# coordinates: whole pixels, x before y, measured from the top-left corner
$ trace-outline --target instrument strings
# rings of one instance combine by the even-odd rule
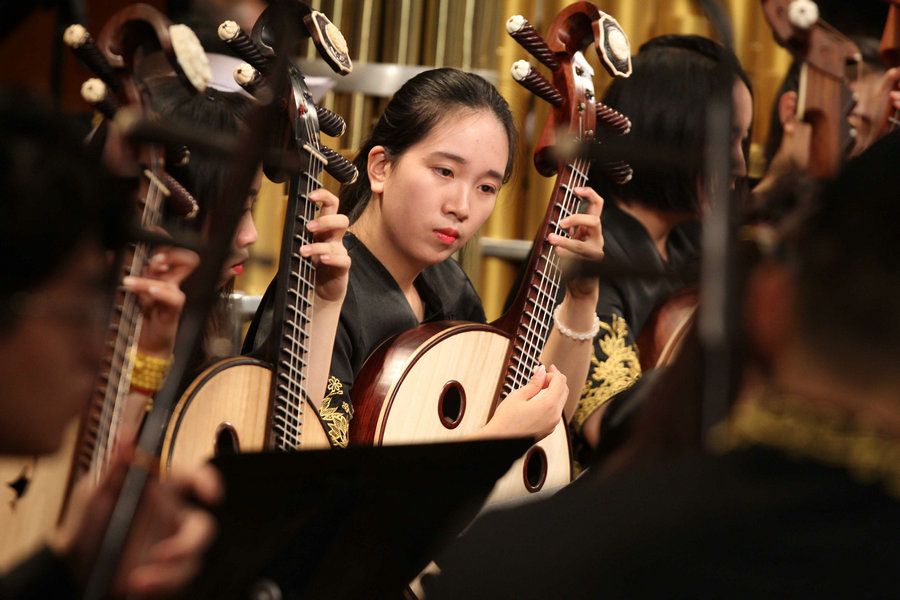
[[[110,324],[110,333],[115,334],[109,368],[104,385],[104,399],[97,426],[96,438],[90,448],[85,451],[90,453],[89,463],[84,465],[96,482],[112,459],[119,438],[124,408],[129,394],[133,362],[128,349],[136,346],[141,331],[142,315],[137,295],[123,289],[121,308],[117,305]],[[141,217],[141,226],[146,230],[160,223],[163,193],[151,177]],[[130,276],[140,277],[149,255],[149,244],[137,243],[132,247],[130,259],[126,267]]]
[[[553,245],[545,244],[546,251],[541,258],[531,287],[535,292],[535,297],[528,300],[533,306],[532,310],[526,310],[526,315],[515,338],[523,344],[514,354],[510,372],[507,376],[502,395],[504,397],[514,390],[526,384],[531,377],[552,324],[552,314],[555,306],[562,275],[559,257]],[[577,159],[567,165],[568,179],[558,187],[563,192],[561,200],[556,201],[559,211],[557,217],[551,221],[551,232],[563,237],[571,237],[566,230],[559,225],[560,220],[577,212],[580,200],[574,193],[572,189],[585,185],[588,178],[589,161],[585,159]]]
[[[309,340],[308,326],[311,321],[315,275],[315,267],[311,258],[304,258],[297,253],[293,256],[298,260],[298,286],[289,292],[295,297],[295,306],[290,308],[294,315],[287,322],[292,331],[286,334],[289,344],[287,351],[288,359],[282,363],[286,370],[280,375],[284,380],[278,387],[286,393],[282,404],[278,407],[283,413],[280,425],[275,427],[280,430],[275,443],[280,450],[294,450],[301,446],[301,440],[305,399],[304,390],[307,379]],[[308,171],[299,175],[305,179],[305,192],[299,198],[303,202],[302,213],[297,216],[301,231],[295,235],[300,245],[312,243],[313,239],[307,228],[308,222],[315,218],[316,205],[309,200],[309,194],[320,187],[319,176],[324,166],[320,153],[310,150]],[[305,119],[306,138],[311,146],[318,146],[318,132],[309,119]]]

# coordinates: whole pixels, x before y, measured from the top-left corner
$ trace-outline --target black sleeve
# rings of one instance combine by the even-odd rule
[[[326,388],[326,395],[322,400],[319,414],[320,418],[326,426],[331,444],[336,447],[346,447],[349,443],[349,428],[354,413],[350,394],[355,378],[354,353],[355,342],[352,336],[358,332],[359,323],[352,323],[356,301],[352,290],[348,289],[335,335],[330,368]]]

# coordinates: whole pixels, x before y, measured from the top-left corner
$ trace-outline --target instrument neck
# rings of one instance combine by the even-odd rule
[[[304,409],[307,403],[308,357],[310,346],[310,324],[312,320],[316,268],[311,259],[300,255],[300,247],[313,243],[313,235],[308,228],[308,223],[315,218],[316,205],[308,199],[309,194],[321,187],[319,180],[325,162],[315,149],[307,146],[303,151],[309,153],[309,163],[304,171],[292,177],[283,238],[277,299],[284,303],[282,307],[276,306],[271,342],[276,347],[274,364],[272,440],[276,449],[293,450],[300,446]]]
[[[568,231],[559,225],[560,220],[578,212],[581,199],[573,193],[574,188],[585,186],[588,178],[589,162],[584,158],[567,163],[559,172],[549,206],[529,260],[529,265],[513,307],[501,321],[509,323],[515,322],[513,344],[501,393],[501,400],[512,391],[527,383],[540,360],[544,345],[552,326],[554,309],[558,301],[562,277],[562,269],[556,249],[546,239],[551,232],[562,237],[570,237]]]
[[[75,462],[77,479],[88,473],[98,481],[114,454],[130,389],[133,364],[129,349],[137,347],[142,323],[141,307],[135,294],[121,289],[117,295],[110,319],[107,348],[89,410],[89,417],[85,423]],[[161,223],[164,196],[153,179],[148,178],[141,217],[141,227],[148,231]],[[146,243],[138,243],[130,246],[125,253],[119,273],[121,279],[126,276],[141,277],[150,255],[150,246]]]

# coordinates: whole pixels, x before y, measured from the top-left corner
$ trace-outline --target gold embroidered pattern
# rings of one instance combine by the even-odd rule
[[[612,315],[611,325],[601,321],[601,337],[596,338],[591,359],[592,367],[583,389],[580,401],[572,420],[572,426],[576,432],[580,432],[585,422],[594,412],[614,395],[632,386],[641,376],[641,369],[635,345],[627,344],[629,330],[626,321],[618,315]],[[598,349],[606,358],[602,360],[598,359]],[[604,336],[603,329],[607,332]]]
[[[336,377],[330,375],[326,388],[327,394],[323,400],[319,413],[321,420],[328,425],[328,432],[332,445],[339,447],[347,447],[349,442],[349,423],[353,415],[353,407],[348,401],[344,400],[343,387],[342,382]]]
[[[862,426],[849,415],[845,415],[819,407],[812,408],[810,403],[785,394],[767,394],[762,397],[739,403],[729,421],[714,428],[711,433],[711,444],[719,452],[755,445],[760,445],[778,449],[793,457],[803,457],[823,464],[846,469],[860,483],[880,482],[889,494],[900,498],[900,441]]]

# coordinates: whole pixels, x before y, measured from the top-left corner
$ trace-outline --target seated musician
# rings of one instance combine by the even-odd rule
[[[352,221],[344,242],[353,261],[347,297],[342,308],[327,390],[321,411],[334,446],[347,446],[353,415],[350,391],[366,359],[384,340],[427,321],[458,320],[485,322],[481,301],[460,266],[451,258],[475,233],[491,213],[500,190],[512,170],[516,134],[508,105],[493,86],[476,76],[454,69],[435,69],[413,77],[393,96],[369,140],[363,144],[355,161],[359,174],[358,181],[341,189],[341,209]],[[555,428],[565,407],[570,416],[578,391],[568,392],[566,376],[577,382],[585,377],[590,345],[574,334],[592,330],[597,289],[596,281],[575,280],[570,282],[559,316],[541,359],[550,367],[538,369],[528,385],[511,393],[481,432],[485,436],[545,436]],[[601,199],[589,188],[576,188],[574,192],[591,203],[587,214],[573,215],[561,224],[579,230],[574,240],[551,235],[550,240],[562,254],[596,260],[602,256],[602,239],[599,223]],[[251,330],[250,341],[262,339],[264,332]]]
[[[311,256],[318,262],[314,321],[311,333],[313,347],[317,350],[311,358],[314,371],[318,367],[319,394],[323,395],[334,331],[346,285],[349,256],[340,241],[347,227],[346,217],[337,214],[337,200],[317,191],[311,197],[322,204],[322,211],[316,221],[316,244],[308,247]],[[173,77],[163,77],[150,82],[151,101],[161,118],[221,134],[240,135],[245,131],[247,119],[255,102],[245,94],[208,88],[202,95],[188,91],[181,82]],[[196,356],[192,357],[182,389],[216,360],[238,354],[238,345],[234,340],[234,320],[228,300],[236,276],[242,273],[249,256],[249,248],[258,238],[252,211],[262,178],[261,167],[246,199],[243,215],[233,237],[232,250],[219,282],[220,300],[209,318]],[[129,281],[130,289],[140,293],[145,322],[156,326],[142,327],[137,356],[154,364],[171,362],[180,311],[162,312],[165,306],[180,308],[180,304],[163,304],[163,290],[184,300],[178,285],[185,275],[183,252],[172,248],[163,248],[156,251],[148,266],[148,272],[165,283],[167,288],[150,281]],[[212,216],[220,210],[229,174],[229,159],[188,149],[191,159],[185,164],[179,164],[183,154],[176,150],[167,156],[166,170],[182,184],[198,203],[199,213],[190,222],[200,235],[207,236]],[[138,413],[163,382],[158,378],[148,390],[132,384],[136,399],[131,405]]]
[[[428,598],[701,598],[894,597],[897,585],[894,569],[900,558],[894,524],[900,515],[900,380],[896,366],[900,357],[900,243],[895,230],[900,214],[896,191],[900,185],[900,135],[894,133],[879,141],[849,165],[821,198],[812,216],[778,256],[754,266],[744,292],[744,333],[748,342],[745,378],[729,423],[713,436],[721,453],[688,457],[634,470],[608,480],[591,473],[545,502],[487,516],[475,524],[441,562],[443,575],[426,588]]]
[[[85,411],[103,355],[109,309],[112,305],[113,275],[107,251],[120,245],[132,210],[130,193],[88,156],[64,119],[46,114],[39,106],[4,94],[0,98],[0,188],[0,248],[8,263],[0,275],[0,428],[0,453],[7,455],[42,455],[56,451],[61,446],[64,428]],[[158,541],[142,551],[140,563],[121,566],[112,587],[116,595],[158,596],[177,592],[197,570],[202,552],[211,540],[215,528],[211,515],[187,502],[188,495],[210,503],[221,494],[221,482],[209,467],[182,481],[151,485],[150,502],[144,502],[141,515],[152,520]],[[133,450],[125,444],[97,488],[85,477],[70,497],[67,513],[42,550],[0,578],[0,598],[80,598]]]
[[[601,320],[601,330],[594,340],[590,371],[572,423],[576,436],[576,458],[585,465],[610,424],[632,412],[628,397],[642,373],[635,342],[654,308],[687,283],[683,272],[697,263],[699,252],[699,229],[697,220],[708,207],[705,203],[701,172],[696,164],[634,162],[634,177],[625,184],[616,184],[606,178],[592,174],[592,183],[607,201],[602,217],[608,262],[623,266],[668,273],[674,277],[654,280],[625,277],[601,280],[597,313]],[[734,100],[731,144],[732,182],[746,174],[745,152],[752,116],[752,100],[749,80],[731,51],[710,40],[696,36],[670,35],[647,41],[634,58],[631,78],[613,80],[602,101],[630,118],[634,127],[622,141],[633,146],[638,156],[655,148],[668,153],[674,158],[702,159],[706,136],[707,103],[712,94],[726,85]],[[721,68],[731,76],[726,82],[717,80]],[[628,428],[622,425],[615,431],[619,435]],[[602,416],[611,405],[610,418]]]

